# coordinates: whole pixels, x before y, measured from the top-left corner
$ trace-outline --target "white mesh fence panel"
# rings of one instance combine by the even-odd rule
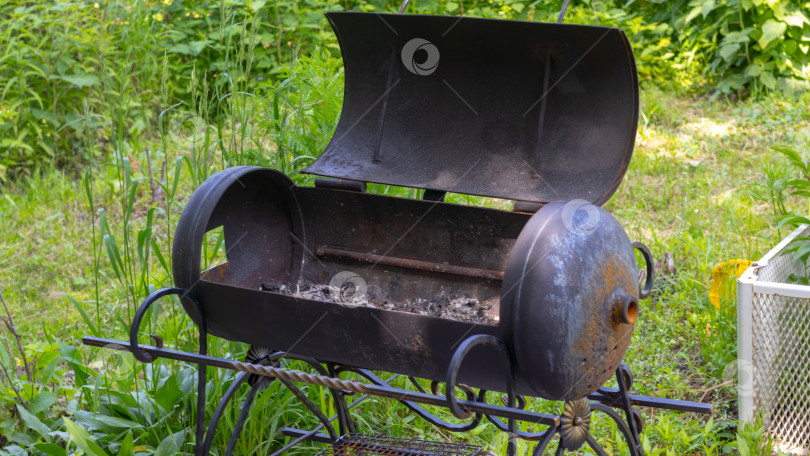
[[[758,292],[755,284],[752,303],[753,387],[754,412],[764,417],[766,425],[775,438],[791,445],[806,447],[810,444],[810,298],[793,297],[771,292]],[[779,284],[796,284],[795,277],[807,277],[804,263],[796,260],[794,253],[783,254],[789,244],[770,258],[765,266],[758,269],[756,283],[768,282]],[[806,228],[802,236],[810,234]]]

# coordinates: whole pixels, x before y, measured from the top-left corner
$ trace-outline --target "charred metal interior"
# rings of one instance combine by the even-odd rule
[[[326,14],[339,40],[345,67],[345,100],[337,129],[325,152],[303,172],[318,175],[314,187],[300,187],[281,172],[257,167],[233,167],[213,175],[194,192],[178,223],[172,252],[175,287],[158,290],[143,302],[132,323],[129,343],[86,336],[85,345],[123,347],[144,363],[163,357],[199,365],[195,454],[208,455],[219,418],[240,387],[250,390],[225,454],[232,453],[253,400],[269,381],[281,381],[322,424],[313,430],[283,429],[293,440],[274,454],[278,455],[304,440],[328,443],[321,454],[384,455],[484,455],[492,452],[469,445],[359,434],[349,409],[371,394],[400,402],[413,413],[445,431],[467,432],[485,421],[509,435],[508,455],[514,455],[517,439],[535,442],[534,456],[556,445],[556,455],[588,446],[599,455],[607,454],[590,431],[591,415],[599,411],[615,423],[632,455],[643,455],[640,438],[643,422],[637,407],[655,407],[709,414],[712,405],[632,395],[633,376],[622,361],[640,313],[639,300],[648,296],[654,276],[652,254],[643,244],[632,242],[618,221],[601,207],[619,187],[632,155],[638,117],[638,84],[632,50],[623,31],[614,28],[454,17],[339,12]],[[140,324],[153,302],[174,294],[200,330],[199,354],[139,344]],[[206,366],[241,372],[206,423]],[[200,266],[205,233],[222,226],[227,261],[206,271]],[[251,345],[244,361],[207,356],[206,335]],[[447,192],[514,200],[512,212],[444,202]],[[314,384],[329,389],[337,414],[329,418],[295,384]],[[366,182],[424,189],[422,200],[367,194]],[[420,45],[438,62],[427,70],[411,68],[405,50]],[[561,401],[559,415],[531,411],[531,400]],[[304,361],[314,372],[302,372],[282,367],[283,358]],[[459,420],[448,423],[425,406],[446,408]],[[518,421],[536,424],[539,432],[518,431]],[[503,392],[502,403],[487,402],[487,391]],[[392,378],[408,379],[410,387],[390,386]],[[433,388],[426,390],[416,379],[429,379]],[[640,269],[635,252],[645,259]],[[603,386],[615,380],[617,389]]]

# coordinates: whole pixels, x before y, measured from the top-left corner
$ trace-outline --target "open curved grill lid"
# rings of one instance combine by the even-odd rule
[[[341,116],[335,133],[325,151],[304,173],[363,181],[509,199],[540,202],[580,198],[599,205],[607,201],[619,185],[631,158],[638,117],[638,83],[632,51],[624,33],[616,28],[456,17],[337,12],[326,14],[339,40],[345,68],[345,93]]]

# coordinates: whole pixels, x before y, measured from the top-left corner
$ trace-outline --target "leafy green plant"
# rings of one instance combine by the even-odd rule
[[[774,147],[773,150],[781,154],[787,161],[787,166],[766,167],[761,178],[749,184],[749,195],[758,200],[767,202],[770,206],[779,228],[786,227],[797,227],[803,224],[810,224],[810,207],[807,202],[810,197],[810,162],[803,156],[795,150],[787,147]],[[810,237],[802,236],[796,238],[786,249],[785,254],[794,253],[798,259],[806,264],[810,258]],[[793,277],[793,280],[808,282],[806,278]],[[790,204],[792,196],[795,204]],[[802,203],[796,204],[796,199]]]
[[[667,25],[666,34],[672,41],[674,54],[691,53],[690,57],[701,63],[705,74],[715,81],[716,90],[721,93],[729,93],[746,89],[755,92],[774,89],[778,87],[806,86],[810,69],[807,45],[804,41],[810,26],[807,6],[784,0],[765,1],[761,0],[731,0],[723,3],[712,0],[679,0],[674,2],[649,2],[644,7],[643,15],[646,23],[661,23]]]
[[[737,430],[735,447],[741,456],[768,456],[774,454],[775,441],[765,430],[763,416],[757,416],[753,423],[741,423]],[[783,453],[779,452],[780,456]]]

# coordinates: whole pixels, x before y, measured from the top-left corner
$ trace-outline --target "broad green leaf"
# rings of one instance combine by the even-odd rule
[[[790,225],[797,226],[801,224],[810,224],[810,219],[800,216],[794,216],[788,215],[779,219],[778,226],[781,227],[786,225]]]
[[[73,416],[76,423],[90,429],[97,429],[108,434],[113,434],[129,430],[142,428],[142,426],[136,422],[122,418],[84,411],[77,411]]]
[[[736,43],[728,45],[721,46],[719,53],[722,58],[726,61],[730,61],[737,53],[740,48],[740,45]]]
[[[763,34],[759,41],[760,46],[764,49],[769,43],[777,39],[782,38],[786,30],[787,26],[784,22],[777,21],[773,19],[769,19],[763,24],[762,29]]]
[[[183,443],[185,431],[180,431],[163,439],[155,451],[154,456],[173,456]]]
[[[37,119],[41,119],[45,120],[50,123],[54,126],[59,126],[60,124],[59,117],[51,112],[49,111],[39,109],[35,108],[31,108],[31,114]]]
[[[261,9],[266,5],[266,0],[254,0],[251,4],[250,6],[253,11],[257,12]]]
[[[36,444],[38,440],[36,436],[30,434],[19,432],[10,434],[12,435],[9,438],[10,441],[19,445],[25,448],[29,448]]]
[[[35,415],[47,409],[56,402],[56,397],[49,391],[41,391],[29,404],[28,408],[30,412]]]
[[[776,87],[777,81],[771,72],[764,72],[760,75],[759,79],[764,85],[770,89],[775,89]]]
[[[89,456],[109,456],[96,442],[88,432],[67,418],[64,418],[64,422],[68,433],[70,437],[70,441],[74,443]]]
[[[6,454],[8,454],[14,456],[28,456],[28,454],[24,449],[19,446],[15,445],[9,445],[4,448]]]
[[[13,149],[19,148],[24,149],[28,151],[33,152],[34,149],[29,145],[20,139],[3,139],[0,143],[0,147],[4,148]]]
[[[735,43],[745,43],[751,40],[749,36],[755,29],[753,27],[749,27],[742,30],[738,31],[731,32],[724,36],[722,41],[722,45],[729,45]]]
[[[33,446],[33,448],[40,452],[44,453],[49,456],[65,456],[65,449],[56,444],[48,443],[40,443]]]
[[[132,431],[128,431],[121,445],[118,452],[118,456],[134,456],[134,445]]]
[[[801,11],[797,10],[792,12],[784,17],[784,22],[792,26],[798,27],[802,27],[804,23],[810,24],[810,21]]]
[[[56,295],[62,295],[66,297],[71,303],[79,312],[83,320],[90,330],[94,337],[101,337],[101,334],[95,326],[87,313],[81,304],[71,296],[63,292],[61,292]]]
[[[182,43],[178,43],[168,49],[167,52],[177,54],[190,55],[191,51],[188,45]]]
[[[748,442],[746,442],[744,438],[739,434],[737,434],[737,451],[741,452],[740,453],[740,456],[751,456],[751,451],[748,447]]]
[[[157,403],[164,411],[171,411],[178,401],[183,395],[181,390],[178,384],[176,376],[169,376],[164,383],[155,393],[155,400]]]
[[[695,6],[689,13],[684,20],[684,23],[688,24],[689,23],[695,18],[702,13],[702,7],[700,6]]]
[[[77,75],[55,76],[58,79],[60,79],[70,83],[71,84],[78,87],[87,87],[96,86],[100,84],[99,79],[95,75],[87,74]]]
[[[745,71],[745,75],[752,77],[758,77],[763,71],[763,69],[761,65],[755,62],[748,66]]]
[[[17,409],[20,416],[24,423],[32,430],[41,436],[46,442],[50,442],[50,434],[51,430],[34,415],[29,412],[26,408],[18,404]]]
[[[715,0],[708,0],[703,3],[701,7],[701,11],[704,19],[708,16],[715,7],[716,5]]]
[[[202,51],[207,45],[213,42],[210,40],[201,40],[197,41],[193,41],[189,43],[190,54],[195,56],[199,55]]]

